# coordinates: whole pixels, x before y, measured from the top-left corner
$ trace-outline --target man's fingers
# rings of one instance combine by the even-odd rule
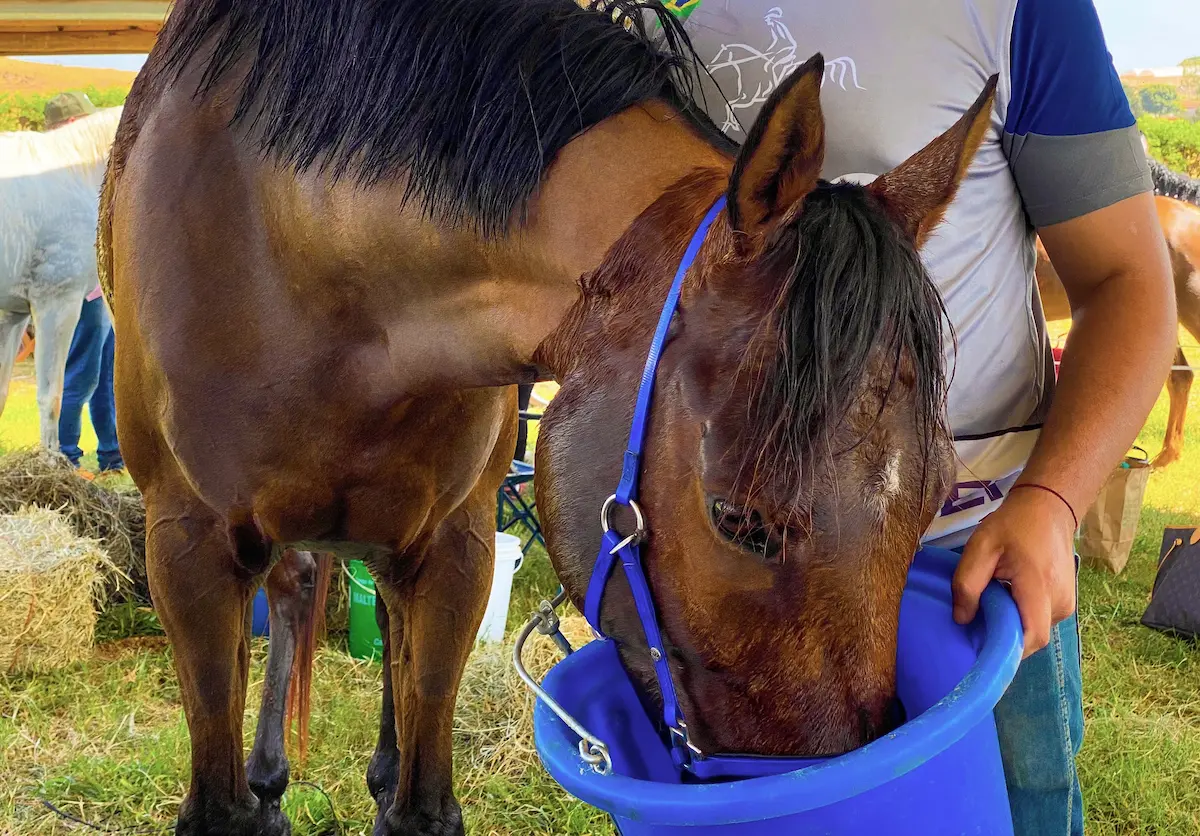
[[[954,619],[960,624],[966,624],[973,620],[977,612],[980,596],[993,577],[1001,552],[993,545],[975,535],[967,542],[955,573],[952,586]]]
[[[1050,590],[1045,581],[1030,573],[1022,573],[1013,578],[1011,592],[1020,614],[1024,633],[1024,646],[1023,659],[1049,645],[1051,625],[1051,603]]]

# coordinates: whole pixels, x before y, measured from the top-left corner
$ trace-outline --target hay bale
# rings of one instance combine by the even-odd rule
[[[0,516],[0,671],[42,671],[71,664],[90,655],[94,640],[97,594],[102,584],[102,569],[111,565],[96,541],[78,537],[63,516],[49,509],[30,507],[13,514]]]
[[[103,572],[103,586],[100,596],[102,607],[129,601],[145,604],[150,603],[145,558],[145,511],[141,496],[134,488],[113,488],[80,478],[66,458],[40,449],[25,449],[0,456],[0,513],[13,513],[27,506],[36,506],[61,512],[77,537],[98,541],[110,560],[112,569]]]

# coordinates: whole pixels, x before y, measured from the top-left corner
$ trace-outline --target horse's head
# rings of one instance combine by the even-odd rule
[[[942,499],[951,475],[952,448],[943,417],[945,388],[943,308],[917,253],[950,201],[988,125],[994,81],[958,125],[868,187],[820,182],[825,128],[818,98],[824,65],[818,56],[796,71],[767,101],[725,183],[706,171],[679,186],[643,215],[596,273],[584,280],[584,298],[543,350],[563,385],[546,418],[539,446],[539,500],[559,575],[577,605],[582,601],[596,553],[600,504],[616,485],[640,371],[668,279],[696,222],[722,187],[728,199],[726,215],[714,224],[687,280],[660,366],[641,472],[640,498],[650,536],[642,551],[677,690],[695,742],[704,750],[776,754],[827,754],[857,747],[894,724],[895,658],[899,604],[911,558]],[[600,626],[620,643],[623,661],[653,701],[659,689],[628,586],[619,569],[609,583]]]

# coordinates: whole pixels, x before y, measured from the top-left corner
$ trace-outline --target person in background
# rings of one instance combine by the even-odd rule
[[[993,577],[1009,582],[1025,629],[1025,659],[995,713],[1017,836],[1083,836],[1082,799],[1075,762],[1084,731],[1073,537],[1078,521],[1140,430],[1167,373],[1175,346],[1174,296],[1146,160],[1091,0],[835,0],[691,0],[673,3],[712,78],[704,78],[706,108],[718,127],[739,142],[779,82],[816,52],[826,56],[821,102],[827,126],[823,178],[866,182],[890,170],[951,126],[971,106],[990,75],[999,75],[992,124],[945,218],[921,252],[944,301],[958,344],[947,348],[950,382],[948,416],[959,460],[959,475],[925,542],[962,551],[955,583],[955,617],[964,623],[975,615],[981,591]],[[1057,385],[1034,274],[1036,231],[1068,291],[1074,317]]]
[[[66,364],[63,397],[59,421],[60,451],[78,469],[84,453],[79,446],[83,407],[87,403],[98,442],[98,469],[102,475],[119,474],[124,468],[117,438],[113,382],[114,332],[99,284],[82,301],[80,318],[74,333]],[[49,100],[44,107],[45,127],[49,132],[97,111],[95,106],[83,92],[65,92]],[[80,475],[90,479],[90,474],[80,470]]]

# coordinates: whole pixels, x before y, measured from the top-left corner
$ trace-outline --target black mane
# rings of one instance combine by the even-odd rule
[[[234,119],[254,132],[264,151],[301,170],[314,167],[367,185],[403,172],[409,192],[430,216],[446,224],[471,224],[485,235],[500,235],[518,220],[554,156],[575,136],[634,104],[656,98],[670,102],[718,142],[722,137],[691,97],[701,66],[679,21],[655,0],[622,0],[614,14],[615,3],[598,0],[585,10],[569,0],[245,0],[179,0],[160,39],[157,65],[176,78],[198,54],[207,64],[197,95],[206,93],[231,73],[245,73]],[[622,148],[614,155],[649,150]]]
[[[1200,181],[1174,171],[1157,161],[1150,158],[1149,162],[1154,185],[1155,194],[1172,198],[1200,206]]]

